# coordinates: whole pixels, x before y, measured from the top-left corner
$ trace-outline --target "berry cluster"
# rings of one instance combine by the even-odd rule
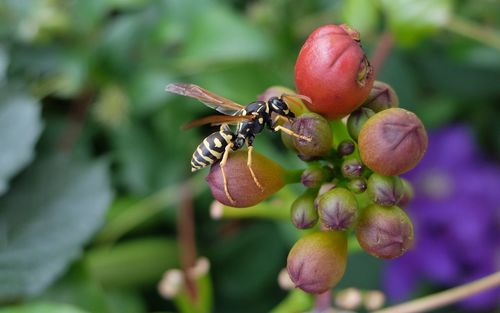
[[[353,230],[361,247],[373,256],[389,259],[399,257],[413,245],[413,227],[409,218],[402,209],[412,198],[412,188],[407,181],[397,176],[413,168],[420,160],[427,149],[427,136],[424,126],[415,114],[400,108],[397,95],[389,85],[375,80],[371,66],[361,47],[359,33],[345,25],[327,25],[319,28],[312,33],[302,47],[295,65],[295,80],[298,93],[311,98],[311,104],[297,99],[290,101],[289,106],[296,116],[287,127],[303,138],[282,135],[283,143],[309,165],[299,177],[306,191],[293,202],[291,209],[291,221],[299,229],[312,229],[294,245],[288,256],[287,267],[291,279],[298,288],[311,293],[321,293],[333,287],[343,276],[346,264],[348,233]],[[256,153],[253,162],[256,174],[264,190],[257,187],[248,172],[246,152],[232,153],[226,165],[228,185],[236,203],[228,203],[224,191],[220,168],[218,164],[213,165],[207,179],[215,199],[227,205],[245,207],[259,203],[288,183],[287,171],[275,162]],[[279,87],[272,87],[262,95],[266,98],[294,91]]]

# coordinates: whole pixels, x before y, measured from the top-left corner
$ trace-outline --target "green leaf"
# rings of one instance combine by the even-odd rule
[[[34,163],[12,186],[12,190],[0,200],[0,282],[0,301],[11,301],[39,293],[56,279],[81,252],[83,246],[90,238],[101,224],[112,195],[107,169],[109,165],[104,161],[77,161],[65,155],[57,155]]]
[[[266,33],[231,11],[223,7],[212,6],[200,14],[195,21],[190,34],[187,39],[182,55],[182,64],[189,67],[194,67],[211,63],[226,62],[232,62],[254,60],[258,60],[269,57],[273,53],[275,48],[273,43]]]
[[[32,303],[20,305],[13,306],[1,309],[0,308],[0,313],[85,313],[87,312],[73,306],[65,304],[52,303],[48,302],[38,302],[36,303]]]
[[[92,275],[101,283],[105,286],[112,287],[134,287],[148,285],[158,282],[165,271],[178,266],[178,256],[177,245],[174,240],[163,238],[145,238],[119,244],[111,248],[105,247],[92,250],[87,254],[85,260]]]
[[[387,15],[390,29],[395,36],[398,42],[404,45],[409,46],[413,45],[423,38],[432,34],[447,23],[452,13],[453,0],[421,0],[417,1],[411,0],[381,0],[382,5],[384,10]]]
[[[26,95],[13,93],[7,96],[3,90],[0,90],[0,191],[0,195],[4,193],[8,188],[8,180],[31,161],[34,156],[34,147],[42,129],[42,122],[40,118],[41,111],[38,103],[33,99]]]

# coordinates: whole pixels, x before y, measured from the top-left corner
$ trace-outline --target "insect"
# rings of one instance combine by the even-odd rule
[[[220,160],[220,165],[223,178],[225,194],[231,203],[236,203],[229,193],[226,175],[224,170],[230,151],[235,151],[241,148],[246,144],[248,149],[247,165],[254,181],[258,188],[263,190],[252,168],[252,159],[253,143],[256,135],[260,133],[266,127],[274,131],[282,131],[293,136],[310,142],[311,138],[300,135],[287,128],[277,124],[278,119],[290,120],[296,116],[290,110],[284,99],[288,97],[298,97],[310,102],[308,97],[300,95],[283,95],[279,97],[272,97],[266,101],[255,101],[245,106],[239,104],[215,94],[199,86],[193,84],[175,83],[166,86],[166,91],[177,94],[194,98],[200,101],[209,107],[224,115],[211,115],[198,119],[186,124],[184,128],[190,128],[207,124],[220,125],[219,131],[211,134],[202,141],[193,154],[191,161],[191,171],[196,171],[215,163]],[[236,130],[232,131],[229,124],[236,124]]]

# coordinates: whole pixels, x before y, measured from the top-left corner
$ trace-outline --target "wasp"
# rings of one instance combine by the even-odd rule
[[[185,129],[207,124],[220,125],[219,131],[211,134],[202,141],[193,154],[191,161],[191,168],[192,172],[196,171],[220,161],[225,193],[231,203],[236,203],[229,193],[226,175],[224,169],[230,152],[240,149],[246,144],[248,148],[247,166],[257,187],[262,191],[263,189],[252,168],[252,159],[253,143],[256,135],[262,132],[266,127],[275,132],[281,131],[298,138],[308,141],[312,138],[300,135],[287,128],[277,124],[279,118],[289,121],[295,117],[294,113],[290,110],[285,101],[286,97],[295,97],[303,99],[309,102],[311,101],[308,97],[301,95],[288,95],[284,94],[280,97],[272,97],[265,101],[254,101],[244,106],[213,93],[199,86],[193,84],[175,83],[166,86],[166,91],[184,96],[195,98],[209,107],[224,115],[211,115],[192,121],[184,126]],[[236,130],[232,131],[229,125],[236,124]]]

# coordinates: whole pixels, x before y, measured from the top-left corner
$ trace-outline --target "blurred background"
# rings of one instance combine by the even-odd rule
[[[391,302],[403,301],[455,286],[499,270],[500,170],[500,2],[495,0],[341,0],[337,1],[259,0],[3,0],[0,5],[0,293],[1,312],[96,312],[100,313],[185,312],[271,312],[289,293],[278,286],[277,276],[297,235],[284,213],[265,218],[254,217],[214,219],[208,214],[212,198],[204,179],[207,170],[191,175],[189,162],[195,147],[212,131],[207,127],[181,132],[181,125],[195,118],[214,113],[194,100],[165,93],[164,88],[170,82],[192,82],[245,105],[274,84],[294,88],[293,67],[299,50],[307,35],[319,25],[346,23],[360,31],[363,47],[377,69],[377,79],[391,84],[399,96],[401,107],[414,111],[422,119],[430,134],[430,148],[422,163],[406,177],[414,183],[416,198],[408,210],[415,224],[417,246],[398,261],[383,262],[356,250],[350,253],[347,273],[338,288],[382,289]],[[160,296],[157,285],[166,270],[190,266],[199,255],[210,259],[210,269],[202,285],[203,304],[197,310]],[[256,149],[291,169],[305,167],[294,155],[286,152],[278,137],[269,133],[256,138]],[[493,312],[498,309],[498,288],[440,312]]]

